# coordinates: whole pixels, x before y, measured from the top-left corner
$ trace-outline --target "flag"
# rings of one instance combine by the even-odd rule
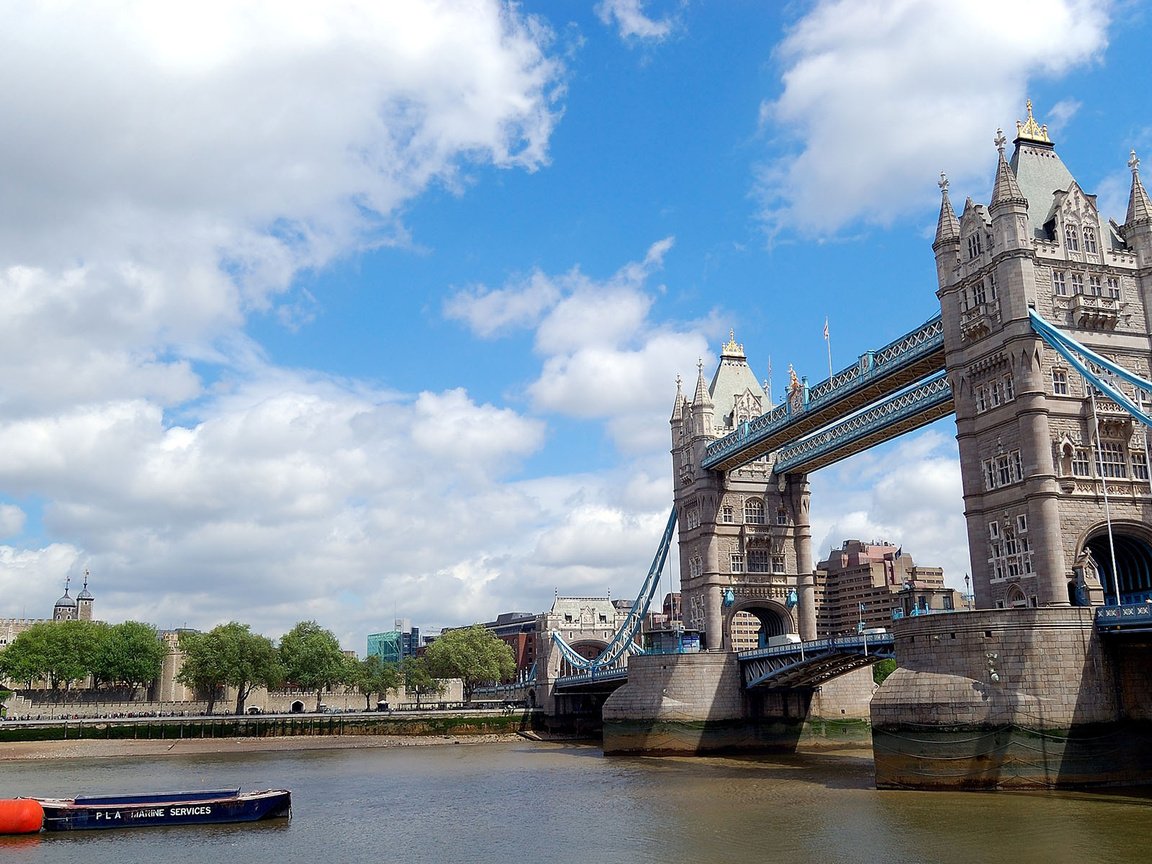
[[[829,338],[829,324],[827,316],[826,319],[823,330],[823,336],[827,342]]]

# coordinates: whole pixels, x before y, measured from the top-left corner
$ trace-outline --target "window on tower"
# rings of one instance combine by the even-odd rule
[[[1067,371],[1063,369],[1052,369],[1052,384],[1053,394],[1065,396],[1069,395],[1069,388]]]
[[[1065,244],[1067,249],[1074,252],[1079,251],[1080,247],[1078,236],[1078,231],[1075,225],[1069,224],[1065,226]]]
[[[744,510],[745,522],[748,524],[757,524],[761,525],[765,523],[764,505],[762,500],[755,498],[751,498],[745,501]]]
[[[1065,272],[1054,270],[1052,274],[1053,291],[1056,296],[1067,296],[1067,292],[1066,276]]]
[[[1085,226],[1083,230],[1084,250],[1093,254],[1097,253],[1098,249],[1095,230],[1089,226]]]

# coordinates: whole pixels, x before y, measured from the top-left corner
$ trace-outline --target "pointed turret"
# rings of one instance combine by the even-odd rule
[[[1132,182],[1125,223],[1119,230],[1126,242],[1136,254],[1141,269],[1152,265],[1152,204],[1139,176],[1139,161],[1133,149],[1128,164],[1132,174]]]
[[[959,222],[951,203],[948,192],[949,182],[945,173],[941,172],[938,184],[941,190],[941,204],[935,240],[932,248],[939,254],[941,248],[950,245],[958,248],[960,239]]]
[[[988,212],[992,220],[993,248],[1000,250],[1027,249],[1031,247],[1031,238],[1027,220],[1029,203],[1022,191],[1014,171],[1005,157],[1005,147],[1007,140],[1001,129],[997,129],[994,141],[998,154],[997,172]]]
[[[1001,129],[997,129],[995,143],[999,154],[997,172],[990,204],[990,211],[994,211],[998,206],[1015,204],[1022,205],[1026,208],[1028,202],[1021,189],[1014,173],[1005,156],[1005,145],[1007,141]]]
[[[698,377],[691,407],[693,420],[692,433],[697,436],[712,437],[714,403],[711,398],[703,370],[703,364],[702,359],[698,364]]]
[[[1125,222],[1125,226],[1147,225],[1152,223],[1152,205],[1139,177],[1139,160],[1134,149],[1132,150],[1128,164],[1132,174],[1132,184]]]
[[[685,403],[685,399],[682,388],[682,378],[677,374],[676,383],[676,392],[672,414],[670,420],[671,424],[679,424],[683,421]]]

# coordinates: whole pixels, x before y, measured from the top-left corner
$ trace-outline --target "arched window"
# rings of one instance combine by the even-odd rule
[[[1065,227],[1065,240],[1066,248],[1070,251],[1079,251],[1080,246],[1079,241],[1079,233],[1076,226],[1068,223]]]
[[[765,519],[764,505],[762,500],[755,498],[750,498],[745,501],[744,510],[745,522],[748,524],[765,524]]]
[[[1091,227],[1086,226],[1083,230],[1084,247],[1086,252],[1095,254],[1098,250],[1095,230]]]

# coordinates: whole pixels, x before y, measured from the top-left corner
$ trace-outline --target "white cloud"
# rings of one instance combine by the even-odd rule
[[[859,219],[884,226],[900,215],[923,209],[936,190],[922,180],[946,169],[953,182],[984,181],[995,152],[991,144],[995,128],[1022,114],[1030,76],[1059,74],[1097,58],[1105,47],[1109,4],[1104,0],[1030,0],[1006,5],[989,0],[960,4],[943,0],[902,0],[894,1],[822,0],[795,25],[777,51],[784,69],[782,94],[761,109],[768,134],[796,138],[794,151],[763,166],[758,186],[769,231],[791,230],[816,235],[832,233]]]
[[[644,14],[644,0],[602,0],[595,7],[596,14],[605,25],[617,25],[621,38],[660,41],[668,37],[676,29],[676,22],[672,16],[656,19]]]

